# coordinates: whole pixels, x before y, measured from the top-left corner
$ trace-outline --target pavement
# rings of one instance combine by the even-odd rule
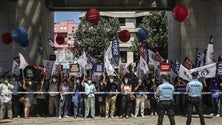
[[[11,120],[7,119],[2,120],[0,121],[0,125],[156,125],[158,116],[152,116],[148,115],[142,118],[142,117],[133,118],[135,117],[129,117],[128,119],[124,118],[120,119],[118,117],[112,118],[96,117],[95,119],[87,118],[76,118],[72,117],[59,119],[60,118],[52,117],[46,117],[48,118],[40,117],[30,117],[29,119],[19,118],[15,118]],[[208,115],[204,115],[206,125],[221,125],[222,121],[222,117],[213,117]],[[186,125],[186,117],[184,116],[175,116],[176,125]],[[198,115],[193,115],[192,120],[192,124],[190,125],[200,125],[200,123]],[[170,125],[167,115],[165,115],[163,123],[163,125]]]

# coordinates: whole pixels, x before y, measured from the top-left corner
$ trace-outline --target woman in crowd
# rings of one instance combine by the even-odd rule
[[[33,100],[34,96],[33,94],[25,94],[24,99],[24,118],[27,119],[30,117],[30,108],[32,104],[31,100]],[[24,80],[23,83],[23,88],[25,91],[26,92],[31,92],[32,91],[31,88],[32,82],[29,78],[29,80]]]
[[[98,95],[99,109],[100,115],[101,117],[104,116],[105,112],[105,97],[106,99],[105,94],[100,94]],[[100,79],[98,87],[98,92],[105,92],[105,77],[104,76]]]
[[[81,78],[79,77],[77,77],[75,81],[74,87],[73,90],[75,93],[72,98],[72,101],[74,105],[74,118],[78,117],[76,116],[80,117],[83,117],[83,95],[78,93],[80,92],[84,92],[84,88],[81,84]]]
[[[87,118],[89,114],[89,112],[91,112],[91,116],[94,120],[95,118],[95,95],[94,93],[96,90],[95,86],[90,77],[89,76],[86,80],[85,76],[81,84],[85,87],[85,93],[86,93],[84,97],[85,109],[85,118]]]
[[[126,77],[125,76],[124,82],[125,83],[121,85],[121,92],[123,92],[121,100],[121,113],[120,118],[123,118],[125,116],[127,118],[129,117],[130,109],[131,101],[129,96],[130,95],[126,93],[128,92],[132,92],[132,85],[129,84],[129,79]]]
[[[69,96],[67,92],[69,92],[69,81],[66,79],[64,79],[60,85],[59,88],[60,95],[59,110],[59,119],[63,118],[62,117],[62,114],[64,118],[68,118],[69,117],[68,114],[68,100]]]
[[[140,114],[141,112],[141,117],[144,117],[144,109],[145,99],[147,98],[145,94],[136,94],[136,100],[135,113],[135,117],[137,117],[139,113],[139,109],[140,107],[141,111]],[[145,92],[145,89],[144,84],[141,77],[140,79],[139,77],[138,82],[139,83],[137,83],[135,88],[133,89],[137,92]]]

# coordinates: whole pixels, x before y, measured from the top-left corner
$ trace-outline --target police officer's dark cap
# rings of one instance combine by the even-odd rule
[[[193,72],[191,73],[192,77],[196,77],[195,78],[198,76],[198,72]]]
[[[54,75],[51,77],[56,79],[59,78],[55,75]]]
[[[169,75],[162,75],[162,79],[166,79],[164,80],[169,81],[170,78]]]

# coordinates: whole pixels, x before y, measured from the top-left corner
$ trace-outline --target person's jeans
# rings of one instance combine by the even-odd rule
[[[59,105],[59,116],[62,116],[63,113],[64,116],[68,115],[68,96],[70,95],[64,95],[64,96],[63,100],[60,100]]]
[[[75,100],[77,101],[73,103],[74,105],[74,116],[78,116],[76,115],[81,116],[82,116],[83,100],[83,99],[82,95],[78,95],[78,100]]]
[[[12,107],[11,109],[12,105],[12,101],[10,101],[6,103],[2,102],[1,101],[0,110],[0,119],[3,119],[7,111],[7,113],[8,117],[11,118],[12,118]]]
[[[216,114],[220,114],[220,98],[211,98],[212,108],[212,113],[216,115]]]

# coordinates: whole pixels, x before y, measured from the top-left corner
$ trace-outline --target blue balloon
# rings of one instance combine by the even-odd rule
[[[24,42],[27,42],[28,36],[27,31],[22,27],[17,27],[13,29],[11,33],[12,35],[13,40],[19,44],[24,44]]]
[[[19,45],[22,47],[27,47],[29,44],[29,40],[27,39],[23,41],[20,41]]]
[[[148,39],[148,31],[144,29],[140,29],[137,34],[138,34],[139,39],[142,41]]]

